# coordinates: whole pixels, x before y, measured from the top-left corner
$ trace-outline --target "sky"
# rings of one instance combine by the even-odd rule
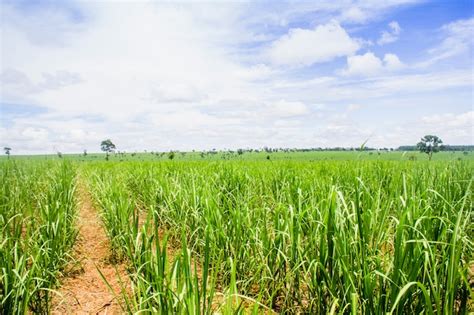
[[[391,147],[417,143],[424,134],[436,134],[447,144],[474,144],[474,70],[473,66],[474,28],[474,5],[472,1],[425,0],[309,1],[183,1],[15,1],[1,0],[0,8],[0,146],[12,147],[12,154],[72,153],[84,151],[99,152],[101,140],[110,138],[120,151],[141,151],[198,150],[273,147],[296,148],[352,146]]]

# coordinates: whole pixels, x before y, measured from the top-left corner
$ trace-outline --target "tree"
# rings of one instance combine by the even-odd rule
[[[84,149],[83,154],[84,157],[87,156],[87,151],[88,150]]]
[[[168,158],[171,160],[173,160],[175,156],[175,153],[172,151],[171,150],[168,154]]]
[[[103,140],[101,143],[101,150],[105,152],[106,152],[106,159],[108,162],[109,157],[109,153],[114,151],[116,148],[115,143],[114,145],[110,139],[106,139],[108,140]]]
[[[11,148],[9,147],[4,147],[5,154],[8,156],[8,160],[9,159]]]
[[[435,153],[439,152],[441,148],[442,140],[438,137],[434,135],[425,135],[417,145],[417,149],[418,148],[420,152],[428,154],[429,158],[430,161],[433,153]]]

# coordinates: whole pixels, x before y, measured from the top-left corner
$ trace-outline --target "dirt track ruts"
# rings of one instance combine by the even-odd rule
[[[120,305],[120,297],[117,299],[100,275],[98,268],[107,280],[116,294],[120,296],[121,287],[119,277],[125,284],[129,281],[123,265],[115,265],[110,262],[110,256],[109,241],[102,225],[99,215],[92,202],[90,194],[83,182],[79,181],[77,193],[79,203],[78,216],[79,235],[74,248],[74,256],[81,265],[60,281],[61,285],[57,290],[60,294],[53,298],[51,310],[53,314],[124,314]]]

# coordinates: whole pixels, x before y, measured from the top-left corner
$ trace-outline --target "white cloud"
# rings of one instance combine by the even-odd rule
[[[21,135],[27,139],[33,140],[36,141],[43,141],[47,140],[48,136],[48,132],[46,129],[42,128],[33,128],[29,127],[24,129],[21,133]]]
[[[79,74],[70,72],[65,70],[60,70],[62,71],[57,71],[53,73],[42,73],[43,79],[39,84],[39,89],[57,89],[71,85],[77,84],[81,82],[82,80]]]
[[[308,108],[304,103],[300,102],[291,102],[283,100],[280,100],[272,104],[271,111],[276,115],[280,117],[291,117],[304,115],[309,113],[309,109]]]
[[[414,144],[418,142],[420,138],[426,134],[434,134],[440,137],[445,144],[474,144],[474,111],[467,111],[469,112],[436,114],[421,117],[415,121],[402,124],[396,128],[391,127],[387,128],[388,135],[392,134],[392,138],[396,138],[397,136],[405,142],[404,144]],[[385,141],[397,141],[390,139],[385,139]]]
[[[337,115],[334,117],[328,117],[328,122],[316,130],[314,137],[319,140],[320,140],[318,145],[327,146],[359,147],[363,143],[372,135],[375,126],[367,125],[363,125],[354,120],[348,115]]]
[[[440,44],[428,51],[431,57],[425,61],[418,64],[418,66],[423,67],[429,66],[439,61],[464,54],[468,54],[468,57],[471,61],[472,66],[472,53],[474,45],[474,18],[469,19],[458,20],[442,26],[439,31],[443,39]]]
[[[359,43],[354,39],[336,22],[333,21],[327,24],[317,26],[313,29],[304,29],[298,28],[294,29],[290,29],[288,33],[272,43],[270,48],[267,53],[268,57],[272,63],[279,65],[302,66],[307,66],[315,63],[326,62],[338,57],[350,55],[356,52],[360,47]]]
[[[340,16],[340,20],[345,21],[351,22],[362,23],[366,22],[369,18],[369,16],[370,16],[368,11],[356,6],[352,6],[345,10],[344,9]]]
[[[361,107],[361,105],[357,104],[349,104],[347,108],[347,112],[348,111],[350,112],[359,110]]]
[[[466,106],[471,98],[472,74],[470,69],[462,70],[438,71],[428,73],[400,74],[394,73],[390,75],[369,77],[354,77],[350,76],[284,80],[276,82],[273,88],[274,94],[283,94],[290,89],[294,95],[299,95],[301,100],[309,104],[315,100],[324,103],[342,102],[346,103],[365,103],[369,100],[389,100],[406,95],[420,95],[416,103],[430,104],[439,99],[439,94],[443,95],[445,106]],[[452,100],[454,96],[460,97],[463,102],[458,102],[454,105]],[[457,90],[465,92],[458,94],[452,92]]]
[[[372,53],[354,55],[366,41],[349,35],[361,29],[357,24],[379,19],[392,8],[401,5],[396,1],[382,2],[376,1],[371,3],[299,2],[269,8],[247,3],[189,3],[182,5],[160,2],[119,3],[97,2],[80,2],[76,4],[84,19],[72,22],[67,12],[47,6],[39,11],[18,12],[7,3],[2,3],[2,18],[0,22],[2,41],[2,54],[0,65],[0,102],[11,104],[1,107],[0,143],[13,147],[15,153],[98,151],[100,140],[111,137],[122,151],[149,150],[231,148],[235,147],[345,145],[363,142],[381,121],[380,114],[367,113],[371,123],[360,123],[361,128],[348,119],[366,115],[370,104],[409,95],[420,95],[415,104],[429,104],[439,99],[436,93],[445,95],[445,106],[451,106],[453,94],[463,100],[469,100],[472,78],[471,69],[440,71],[436,69],[427,73],[412,72],[402,75],[396,71],[404,66],[395,54],[376,55]],[[344,78],[333,74],[343,60],[339,57],[349,57]],[[317,22],[319,26],[287,30],[292,25],[312,25]],[[17,113],[28,106],[32,107],[31,113]],[[343,19],[341,14],[349,7],[354,7]],[[465,108],[467,103],[457,102],[456,109]],[[364,104],[357,116],[355,104]],[[348,132],[356,133],[349,139],[343,135]],[[316,67],[299,67],[319,63]],[[349,108],[354,115],[345,114]]]
[[[429,116],[424,116],[420,119],[423,123],[436,125],[441,124],[445,126],[460,128],[464,128],[469,127],[474,128],[474,111],[471,111],[459,114],[448,113],[431,115]]]
[[[397,55],[389,53],[388,53],[384,55],[384,65],[387,70],[392,71],[403,69],[404,65],[399,59]]]
[[[347,68],[341,72],[342,74],[348,76],[371,76],[380,74],[386,72],[395,71],[401,69],[403,66],[402,62],[399,59],[395,54],[385,54],[383,61],[376,56],[372,52],[368,52],[363,55],[359,55],[351,56],[347,58]]]
[[[432,54],[437,55],[436,58],[441,59],[450,57],[469,51],[472,47],[474,43],[474,18],[469,19],[456,21],[443,26],[441,29],[446,34],[446,38],[443,41],[440,46],[430,51]]]
[[[469,111],[455,114],[451,113],[437,114],[418,117],[412,117],[407,121],[400,123],[389,123],[385,118],[383,124],[378,126],[365,126],[351,119],[347,116],[341,119],[331,121],[329,125],[323,130],[325,136],[333,138],[341,138],[341,144],[345,140],[348,146],[354,146],[362,144],[368,138],[367,145],[371,147],[397,147],[401,145],[413,145],[417,143],[421,137],[427,134],[434,134],[440,137],[445,144],[470,144],[474,143],[474,112]],[[344,140],[344,136],[349,137]]]
[[[63,70],[59,70],[54,72],[41,72],[39,80],[34,81],[25,73],[16,69],[10,68],[6,68],[0,73],[1,97],[4,102],[27,102],[31,97],[50,90],[57,90],[72,85],[79,84],[82,80],[79,74]]]
[[[260,63],[249,67],[247,68],[239,69],[236,73],[236,74],[239,78],[251,80],[261,80],[266,79],[270,76],[276,73],[276,71],[270,67],[264,64]]]
[[[351,56],[347,58],[347,70],[343,71],[345,75],[375,75],[381,72],[383,68],[382,61],[371,52],[368,52],[363,55],[359,55]]]
[[[366,88],[371,91],[373,96],[394,95],[401,93],[411,93],[434,92],[445,91],[453,88],[466,87],[472,86],[472,73],[469,71],[457,70],[459,71],[436,72],[438,73],[417,74],[403,75],[388,77],[381,80],[380,79],[374,80],[369,83],[366,82]]]
[[[189,106],[178,103],[193,102],[196,107],[204,100],[238,97],[244,89],[247,95],[253,93],[247,80],[237,74],[246,69],[227,57],[229,39],[238,41],[242,38],[239,32],[229,26],[234,17],[230,7],[218,18],[210,13],[193,11],[191,7],[181,7],[164,4],[140,3],[135,4],[125,3],[110,5],[103,3],[86,3],[84,9],[93,11],[93,18],[82,31],[65,40],[67,45],[60,47],[40,45],[30,41],[28,33],[12,24],[4,25],[3,37],[8,46],[18,48],[5,50],[3,58],[13,68],[23,73],[28,80],[22,79],[15,88],[9,88],[7,92],[11,101],[24,98],[25,92],[35,92],[33,102],[55,111],[80,113],[85,111],[91,114],[103,115],[112,120],[125,120],[140,112],[160,111],[169,106]],[[70,73],[77,73],[82,79],[79,83],[65,86],[65,76],[43,76],[45,72],[55,73],[65,69]],[[53,87],[62,89],[32,89],[40,86]]]
[[[401,29],[401,28],[398,23],[399,22],[393,21],[389,23],[389,26],[393,33],[398,34],[400,33]]]
[[[399,22],[393,21],[388,24],[388,25],[390,29],[389,31],[384,31],[381,33],[381,37],[378,39],[377,44],[382,45],[394,42],[398,40],[400,32],[401,32],[401,28],[398,23]]]
[[[342,22],[362,24],[367,23],[373,20],[380,20],[389,12],[394,8],[416,4],[424,0],[396,0],[374,1],[369,0],[367,1],[334,1],[327,5],[333,9],[337,8],[340,10],[337,20]]]

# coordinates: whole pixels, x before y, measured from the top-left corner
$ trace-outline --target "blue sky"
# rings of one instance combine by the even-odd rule
[[[111,1],[3,1],[0,5],[0,125],[0,145],[11,147],[16,154],[97,151],[101,140],[110,137],[121,151],[225,148],[358,146],[369,139],[367,145],[375,147],[391,147],[416,143],[424,134],[436,134],[449,144],[474,144],[473,82],[474,7],[471,1],[420,1],[416,0],[348,1],[239,2],[207,1],[164,2],[150,1],[117,2]]]

